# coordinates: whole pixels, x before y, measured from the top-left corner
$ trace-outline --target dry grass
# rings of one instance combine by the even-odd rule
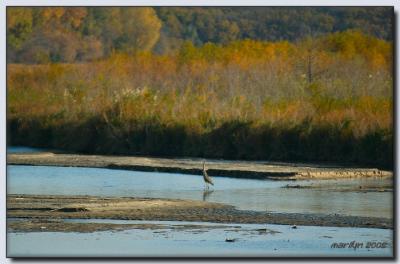
[[[392,84],[390,43],[361,36],[357,33],[344,33],[336,38],[349,38],[348,42],[358,47],[361,41],[366,43],[363,49],[338,48],[334,44],[334,34],[314,41],[311,46],[306,42],[294,44],[285,42],[271,43],[248,41],[235,42],[223,47],[210,44],[197,48],[187,43],[176,55],[162,56],[139,52],[135,55],[115,54],[106,60],[82,64],[8,65],[8,118],[10,122],[11,142],[32,145],[49,146],[87,152],[102,153],[165,155],[185,155],[233,158],[323,161],[360,163],[367,165],[392,166],[392,108]],[[311,57],[313,80],[308,79],[308,61]],[[317,43],[325,43],[322,49]]]

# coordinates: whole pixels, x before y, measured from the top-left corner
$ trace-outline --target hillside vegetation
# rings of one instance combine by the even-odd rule
[[[121,7],[7,7],[7,62],[27,63],[71,62],[84,62],[107,58],[115,52],[131,53],[137,51],[152,51],[158,54],[169,54],[177,52],[187,40],[198,47],[207,43],[222,44],[248,39],[260,41],[296,41],[307,36],[316,36],[349,30],[358,30],[367,35],[392,41],[393,7],[154,7],[137,7],[133,8]]]
[[[232,159],[256,159],[284,161],[330,162],[391,168],[393,164],[392,42],[368,35],[360,31],[350,30],[299,39],[295,41],[234,40],[223,43],[209,43],[194,45],[192,41],[185,41],[174,53],[158,54],[147,48],[111,52],[106,58],[79,63],[9,64],[7,77],[9,136],[10,143],[44,147],[50,147],[86,153],[170,156],[189,156]]]

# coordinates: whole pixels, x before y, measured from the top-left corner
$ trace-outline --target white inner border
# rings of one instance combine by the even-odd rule
[[[6,225],[5,221],[6,209],[6,57],[6,43],[5,39],[6,33],[6,6],[108,6],[394,6],[397,17],[400,8],[400,1],[390,0],[365,0],[361,1],[357,0],[280,0],[271,1],[253,0],[199,0],[190,2],[186,0],[166,0],[162,1],[152,0],[146,0],[124,1],[118,0],[114,1],[106,0],[88,0],[84,1],[72,0],[63,0],[59,1],[51,0],[5,0],[0,3],[0,58],[1,63],[0,70],[0,123],[0,176],[1,180],[0,211],[0,263],[13,263],[12,259],[6,259]],[[62,260],[63,263],[85,263],[89,262],[94,263],[119,263],[119,260],[100,261],[96,260],[86,261],[81,260],[77,261]],[[395,109],[396,113],[396,123],[399,124],[398,106],[399,98],[399,94],[397,93]],[[399,66],[396,59],[396,83],[395,88],[399,87]],[[399,19],[398,16],[395,22],[396,35],[399,36]],[[396,38],[396,52],[398,55],[399,46],[399,42]],[[32,263],[33,261],[24,260],[17,263]],[[51,260],[44,263],[56,263],[62,261]],[[393,163],[400,164],[399,155]],[[397,210],[397,224],[399,221],[399,210]],[[206,263],[217,263],[217,261],[203,261]],[[272,263],[281,263],[284,261],[268,261]],[[396,138],[399,138],[399,131],[396,129]],[[149,263],[149,261],[136,261],[134,262]],[[398,153],[398,143],[396,146],[396,153]],[[399,203],[398,194],[396,204]],[[353,262],[347,261],[341,263],[351,263]],[[396,240],[398,249],[399,240]],[[35,261],[35,263],[40,263],[43,261]],[[395,176],[399,174],[397,169]],[[399,228],[396,228],[396,236]],[[235,263],[246,263],[244,261]],[[396,262],[400,262],[399,257]],[[375,262],[368,261],[370,264]]]

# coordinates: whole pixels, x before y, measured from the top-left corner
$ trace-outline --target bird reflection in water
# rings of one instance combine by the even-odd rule
[[[208,201],[210,196],[214,191],[215,190],[205,189],[204,188],[203,195],[203,201]]]

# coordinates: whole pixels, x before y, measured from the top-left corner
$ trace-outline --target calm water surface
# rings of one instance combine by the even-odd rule
[[[223,256],[231,257],[238,256],[366,256],[392,256],[392,230],[364,228],[347,228],[300,226],[295,230],[285,225],[226,224],[164,221],[115,221],[111,220],[91,221],[74,220],[78,222],[141,223],[161,224],[169,226],[189,224],[200,226],[211,225],[215,227],[207,229],[194,227],[188,230],[166,229],[134,229],[122,231],[85,233],[39,232],[25,233],[8,233],[8,257],[63,256],[76,256],[80,257],[107,256],[125,257],[136,256]],[[349,243],[353,241],[364,244],[362,248],[332,248],[332,243]],[[387,242],[387,248],[366,248],[367,242]],[[277,232],[272,234],[268,233],[259,233],[254,229],[267,228]],[[236,239],[233,243],[225,242],[225,238]],[[224,228],[214,228],[223,224]]]
[[[8,153],[35,153],[44,152],[48,150],[41,148],[36,148],[21,146],[14,146],[12,147],[8,147],[7,150]]]
[[[7,232],[7,253],[9,257],[83,257],[182,256],[304,256],[392,256],[392,230],[383,229],[301,226],[294,230],[285,225],[229,224],[228,228],[195,228],[188,230],[179,230],[171,227],[186,224],[208,226],[228,225],[224,224],[166,221],[93,220],[71,219],[65,221],[74,222],[139,223],[168,225],[172,228],[164,229],[138,229],[85,233],[41,232],[17,233]],[[215,186],[206,193],[203,189],[203,181],[201,176],[193,175],[86,168],[39,166],[12,166],[7,166],[7,190],[9,194],[87,195],[190,199],[226,203],[245,210],[284,212],[339,214],[367,216],[392,217],[392,192],[347,192],[331,190],[295,189],[281,188],[288,184],[298,184],[302,185],[317,184],[331,188],[337,186],[356,186],[377,183],[383,186],[390,184],[390,181],[363,180],[349,180],[303,181],[299,182],[243,179],[214,177]],[[331,248],[332,243],[349,243],[353,241],[363,243],[363,247],[357,249],[349,248]],[[389,247],[382,249],[366,249],[367,242],[389,242]],[[9,149],[9,153],[38,152],[46,150],[21,147]],[[266,227],[278,232],[271,234],[261,234],[253,230]],[[237,239],[232,243],[224,242],[227,237]]]
[[[202,177],[197,175],[116,170],[97,168],[58,167],[44,166],[24,166],[12,165],[7,167],[8,171],[7,177],[8,193],[13,194],[36,194],[69,195],[119,196],[132,197],[171,198],[201,200],[231,204],[239,209],[278,212],[324,213],[366,216],[391,217],[392,213],[392,192],[349,192],[322,190],[280,188],[288,184],[294,184],[294,181],[281,181],[242,179],[222,177],[214,177],[215,186],[209,191],[205,192]],[[321,182],[329,186],[343,184],[356,186],[367,183],[372,180],[327,180]],[[316,181],[303,181],[299,184],[312,184]]]

